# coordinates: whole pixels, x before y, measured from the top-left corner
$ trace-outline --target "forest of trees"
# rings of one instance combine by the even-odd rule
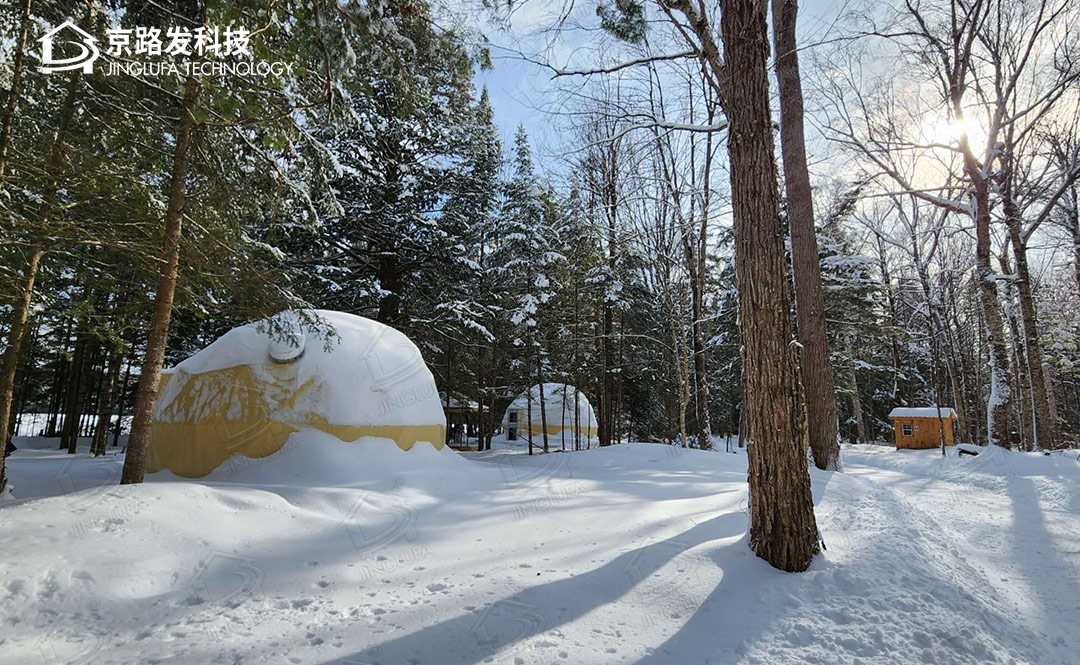
[[[0,7],[0,102],[0,333],[3,337],[0,431],[12,432],[31,414],[48,414],[38,431],[74,453],[76,436],[93,436],[95,451],[116,443],[115,416],[133,416],[124,482],[139,482],[160,370],[205,346],[233,326],[289,308],[316,307],[361,314],[400,329],[418,344],[446,397],[477,402],[489,438],[509,401],[530,385],[560,381],[579,387],[597,408],[601,446],[633,440],[709,448],[715,435],[753,441],[765,457],[750,460],[755,512],[773,500],[790,508],[803,551],[760,554],[781,568],[804,569],[816,545],[806,473],[786,487],[766,460],[839,468],[838,441],[889,441],[891,408],[939,404],[957,409],[960,440],[1028,449],[1076,446],[1080,431],[1080,44],[1075,29],[1080,7],[1070,0],[935,0],[853,10],[838,37],[796,48],[795,0],[780,0],[762,1],[620,0],[598,2],[588,67],[530,55],[553,73],[551,121],[565,142],[541,160],[524,127],[504,146],[487,91],[475,85],[476,72],[493,64],[478,35],[422,0],[282,3],[207,0],[74,2],[21,0]],[[247,25],[254,58],[289,63],[290,72],[278,77],[145,76],[39,71],[31,46],[44,30],[69,19],[101,38],[109,25]],[[497,20],[506,6],[475,7]],[[574,32],[568,21],[547,30]]]

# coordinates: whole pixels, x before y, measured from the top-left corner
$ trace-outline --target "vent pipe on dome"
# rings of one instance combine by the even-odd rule
[[[302,356],[305,348],[306,336],[300,321],[296,316],[285,317],[287,313],[283,313],[278,317],[283,320],[285,329],[270,333],[271,338],[268,349],[269,355],[272,361],[283,364],[293,362]]]

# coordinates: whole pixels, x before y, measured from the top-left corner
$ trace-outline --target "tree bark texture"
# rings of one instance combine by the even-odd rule
[[[807,414],[810,446],[815,465],[820,469],[840,470],[840,458],[835,390],[825,323],[824,303],[810,183],[805,147],[803,98],[799,70],[796,36],[797,0],[772,0],[776,70],[779,90],[781,142],[791,241],[791,251],[799,341],[803,347],[800,355]]]
[[[1035,309],[1026,245],[1021,236],[1021,222],[1011,196],[1006,193],[1004,209],[1009,236],[1013,251],[1017,276],[1016,285],[1020,306],[1023,331],[1022,339],[1025,347],[1028,371],[1028,379],[1034,403],[1034,444],[1039,447],[1056,450],[1058,443],[1057,423],[1050,417],[1050,401],[1046,384],[1042,370],[1043,363],[1039,340],[1037,316]]]
[[[767,62],[767,3],[763,0],[723,0],[721,11],[721,28],[725,54],[724,107],[730,123],[729,144],[732,201],[736,243],[736,263],[746,407],[749,441],[750,544],[757,554],[776,568],[787,571],[806,571],[819,547],[806,459],[808,441],[800,396],[785,273],[784,239],[781,221],[769,102]]]
[[[146,354],[142,366],[132,424],[121,481],[122,485],[141,483],[145,475],[153,408],[158,393],[168,334],[179,264],[180,243],[186,198],[189,157],[195,124],[194,112],[201,83],[194,77],[188,77],[185,83],[183,100],[173,154],[173,166],[169,188],[169,199],[165,223],[165,238],[162,250],[157,291],[155,297],[154,312],[147,340]]]

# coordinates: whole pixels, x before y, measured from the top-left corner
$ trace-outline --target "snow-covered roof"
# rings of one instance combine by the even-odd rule
[[[938,418],[938,408],[933,406],[929,407],[910,407],[894,408],[889,414],[889,418]],[[940,407],[940,416],[947,419],[957,416],[954,410],[948,407]]]
[[[286,325],[285,340],[279,343],[264,320],[237,327],[166,372],[172,376],[159,397],[155,417],[168,422],[195,417],[187,409],[167,408],[192,377],[245,365],[265,392],[262,396],[278,421],[309,421],[348,426],[413,425],[444,424],[444,416],[434,380],[418,348],[401,331],[359,316],[328,310],[309,310],[305,318],[292,311],[276,315]],[[233,393],[207,379],[204,403],[198,404],[199,412],[208,412],[235,399]],[[289,355],[295,355],[293,362],[280,364]]]

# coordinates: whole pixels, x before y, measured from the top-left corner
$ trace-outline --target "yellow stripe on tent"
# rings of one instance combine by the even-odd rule
[[[184,383],[173,391],[170,384],[180,378],[170,374],[163,375],[158,405],[152,425],[148,467],[150,473],[166,469],[180,476],[192,478],[205,476],[234,454],[260,459],[280,450],[290,435],[304,428],[316,428],[348,443],[364,437],[377,437],[391,440],[408,452],[417,442],[426,441],[441,450],[445,442],[445,427],[441,424],[419,425],[344,425],[327,422],[320,414],[292,412],[298,397],[313,386],[312,380],[293,388],[288,379],[276,376],[269,381],[256,378],[249,367],[242,365],[183,377]],[[286,413],[292,417],[287,421],[273,416]],[[267,395],[275,401],[273,409],[267,402]]]

